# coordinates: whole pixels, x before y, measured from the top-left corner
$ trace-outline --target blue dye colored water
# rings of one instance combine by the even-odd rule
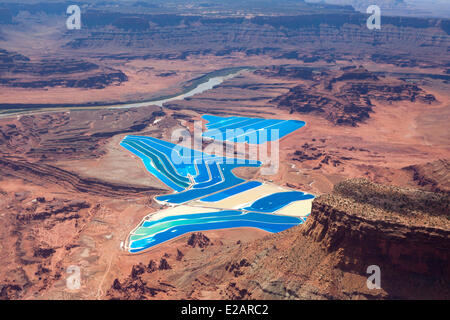
[[[283,231],[292,227],[303,223],[303,220],[295,217],[281,216],[250,212],[245,214],[231,214],[227,210],[224,216],[206,214],[198,214],[202,217],[192,217],[196,215],[189,215],[189,218],[184,217],[177,219],[178,216],[170,217],[166,217],[171,219],[165,221],[173,222],[175,226],[169,226],[162,231],[142,238],[142,239],[135,240],[130,243],[130,252],[139,252],[148,248],[162,243],[187,233],[199,231],[246,227],[258,228],[266,231],[274,233]],[[176,220],[182,220],[189,219],[188,224],[184,220],[182,225],[176,225]],[[157,224],[163,222],[158,220],[153,223],[153,227]]]
[[[249,163],[252,161],[245,159],[229,159],[206,154],[199,151],[173,144],[165,141],[150,137],[134,136],[127,136],[121,143],[121,145],[142,159],[147,169],[169,187],[177,192],[187,192],[182,194],[177,193],[169,195],[158,197],[157,200],[178,204],[214,193],[244,182],[244,180],[237,177],[230,171],[237,167],[246,166],[260,166],[261,162]],[[195,178],[190,190],[186,190],[191,183],[189,175]]]
[[[189,184],[189,179],[181,175],[175,170],[174,165],[174,161],[166,155],[158,150],[157,147],[153,147],[146,144],[140,141],[134,140],[136,141],[127,141],[125,142],[141,152],[148,156],[156,156],[158,159],[160,164],[162,164],[164,168],[167,172],[166,174],[172,181],[177,182],[185,183]]]
[[[211,179],[209,181],[202,183],[195,184],[193,188],[197,189],[202,188],[206,188],[214,185],[222,181],[223,181],[222,174],[221,176],[219,165],[215,162],[208,162],[206,164],[209,169],[209,171],[211,175]]]
[[[222,182],[211,186],[207,188],[198,189],[194,188],[182,192],[156,197],[157,201],[164,201],[175,204],[180,204],[199,198],[204,197],[212,193],[218,192],[244,182],[245,180],[238,178],[232,174],[230,169],[225,170],[223,167],[223,173],[227,178]]]
[[[139,157],[140,157],[146,169],[152,174],[169,187],[175,191],[179,192],[184,190],[184,188],[176,184],[165,175],[163,174],[152,165],[152,161],[147,156],[135,149],[130,146],[124,142],[123,141],[120,145],[134,154]]]
[[[208,130],[202,135],[220,141],[243,142],[250,144],[261,144],[270,141],[274,141],[280,139],[289,134],[301,128],[306,124],[304,121],[294,120],[282,120],[240,117],[223,117],[204,115],[202,118],[209,122],[206,125]]]
[[[169,216],[157,220],[145,221],[141,226],[146,228],[164,222],[180,220],[189,220],[196,221],[194,220],[200,221],[200,219],[209,218],[222,218],[233,215],[238,216],[243,214],[243,212],[238,210],[226,210],[222,211],[214,212],[200,213]]]
[[[195,182],[197,183],[200,183],[208,181],[210,178],[206,162],[201,160],[195,162],[197,170],[197,174],[195,178]]]
[[[246,210],[271,213],[276,211],[289,204],[295,201],[314,199],[314,196],[310,194],[306,194],[302,192],[296,191],[285,192],[275,193],[257,200],[250,206],[242,209]]]

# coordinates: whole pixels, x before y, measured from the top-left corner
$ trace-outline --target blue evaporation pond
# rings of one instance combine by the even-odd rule
[[[305,221],[300,218],[288,216],[281,216],[261,213],[234,211],[233,210],[210,213],[204,213],[185,215],[173,216],[153,221],[146,221],[141,227],[136,230],[137,234],[133,235],[136,239],[130,241],[130,247],[129,251],[133,253],[139,252],[175,238],[184,234],[192,232],[222,229],[248,227],[257,228],[269,232],[274,233],[283,231],[297,225],[301,224]],[[149,229],[150,233],[146,233],[146,229]],[[153,229],[156,233],[151,233]]]
[[[295,120],[283,120],[241,117],[223,117],[208,115],[203,115],[202,118],[209,122],[206,125],[207,131],[203,132],[203,136],[219,141],[226,141],[253,144],[261,144],[269,141],[275,141],[301,128],[307,124],[303,121]]]
[[[252,203],[249,207],[243,208],[243,210],[262,212],[272,213],[295,201],[314,199],[314,196],[310,194],[306,194],[302,192],[296,191],[285,192],[275,193],[265,197],[259,199]]]
[[[121,143],[122,146],[142,159],[146,169],[170,188],[176,192],[172,194],[160,196],[156,198],[157,200],[175,204],[180,204],[192,200],[205,197],[213,193],[218,192],[245,182],[246,181],[235,176],[231,171],[235,168],[244,166],[247,167],[259,167],[262,162],[245,159],[234,159],[205,154],[205,153],[151,137],[139,136],[126,136]]]
[[[237,216],[241,216],[245,213],[243,211],[235,210],[225,210],[223,211],[212,212],[202,213],[186,214],[171,216],[169,216],[155,220],[147,220],[142,223],[142,227],[148,228],[154,225],[160,224],[164,222],[174,221],[181,220],[193,220],[202,221],[199,219],[217,218],[221,218],[234,215]]]
[[[137,150],[131,146],[121,141],[120,145],[140,158],[144,164],[145,168],[153,175],[173,190],[176,191],[182,191],[186,188],[184,188],[178,185],[161,172],[156,168],[154,166],[152,163],[151,159],[144,154]]]
[[[244,166],[249,167],[260,167],[262,162],[239,159],[230,159],[207,154],[151,137],[127,136],[122,140],[121,145],[141,159],[149,172],[175,191],[175,193],[156,197],[157,200],[175,204],[180,204],[196,199],[208,202],[218,201],[262,185],[257,181],[246,181],[235,176],[232,171],[235,168]],[[277,198],[277,205],[273,204],[273,199],[266,197],[256,201],[244,211],[240,210],[225,210],[219,212],[172,216],[157,220],[147,220],[130,235],[130,252],[139,252],[153,246],[190,232],[232,228],[249,227],[258,228],[272,233],[282,231],[304,222],[304,218],[274,215],[265,213],[277,210],[278,206],[283,206],[293,201],[309,198],[313,195],[305,195],[300,192],[292,192],[297,195],[284,195]],[[233,122],[240,121],[250,126],[269,124],[279,125],[278,120],[255,119],[232,117],[228,119],[219,121],[218,117],[206,117],[219,126],[226,122]],[[302,198],[297,194],[303,194]]]
[[[243,166],[241,165],[222,164],[220,165],[222,180],[218,183],[202,188],[195,188],[194,184],[194,187],[188,190],[177,193],[166,195],[156,197],[156,200],[170,203],[175,204],[181,204],[198,198],[202,198],[209,195],[229,188],[245,182],[245,180],[241,178],[236,177],[231,171],[235,168]],[[260,163],[255,164],[246,164],[245,167],[259,167]]]

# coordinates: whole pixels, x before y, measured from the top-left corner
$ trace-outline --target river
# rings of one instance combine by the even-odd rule
[[[9,117],[21,114],[33,114],[45,112],[54,112],[64,110],[97,109],[135,108],[139,107],[152,105],[163,106],[165,103],[176,100],[181,100],[202,93],[215,87],[227,80],[233,78],[238,75],[243,71],[248,69],[248,67],[237,67],[218,70],[211,72],[191,81],[190,85],[184,88],[184,92],[172,96],[164,97],[138,102],[128,102],[113,104],[104,104],[100,103],[97,105],[90,104],[72,105],[66,105],[66,106],[59,104],[49,105],[37,105],[35,106],[31,104],[2,109],[0,106],[0,118]]]

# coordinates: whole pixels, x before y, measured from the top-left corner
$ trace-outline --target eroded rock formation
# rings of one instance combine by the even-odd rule
[[[386,103],[390,104],[401,101],[417,102],[430,104],[435,102],[436,98],[416,85],[403,82],[398,80],[394,81],[381,80],[374,74],[362,67],[345,68],[339,72],[324,72],[314,76],[315,84],[301,84],[291,88],[289,92],[270,101],[281,108],[289,109],[291,113],[295,112],[316,114],[325,118],[336,125],[356,126],[370,118],[370,114],[376,110],[376,103]],[[272,76],[279,76],[275,74],[268,74]],[[316,84],[321,82],[322,86]]]

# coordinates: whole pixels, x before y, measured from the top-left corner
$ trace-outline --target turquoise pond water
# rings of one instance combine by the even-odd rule
[[[232,159],[211,155],[152,137],[142,136],[126,136],[121,143],[123,147],[141,159],[148,171],[174,191],[170,194],[161,195],[154,198],[159,202],[174,205],[185,204],[193,200],[212,204],[251,189],[261,186],[262,182],[254,181],[247,181],[234,175],[232,169],[239,167],[260,167],[262,162],[239,159]],[[248,227],[261,229],[270,232],[279,232],[304,222],[304,218],[278,215],[272,214],[276,211],[294,201],[310,199],[315,196],[296,191],[290,191],[268,196],[257,200],[240,210],[222,210],[218,212],[171,216],[155,220],[146,220],[129,236],[129,252],[139,252],[187,233],[196,231]],[[285,135],[302,127],[304,122],[236,117],[223,118],[205,115],[204,119],[209,121],[207,125],[209,136],[213,136],[212,130],[220,130],[243,127],[256,130],[273,127],[280,129],[281,134]],[[257,142],[269,141],[276,136],[269,135]]]
[[[300,224],[305,221],[301,218],[251,212],[246,212],[235,210],[230,210],[211,213],[202,213],[187,215],[172,216],[157,220],[144,222],[133,234],[130,238],[130,252],[138,252],[167,241],[190,232],[244,227],[258,228],[272,233],[279,232]]]

